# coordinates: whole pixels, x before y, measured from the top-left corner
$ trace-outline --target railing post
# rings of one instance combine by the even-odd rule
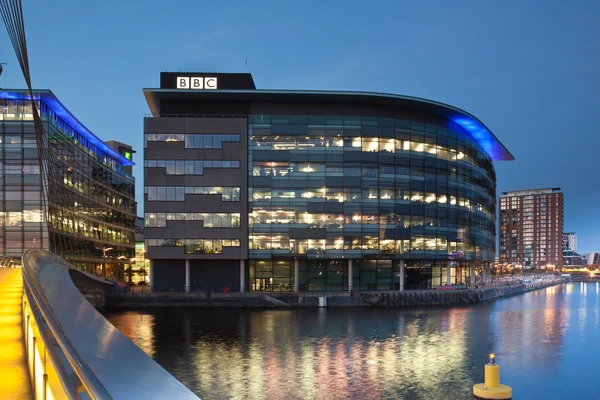
[[[48,374],[46,373],[44,373],[43,378],[43,400],[47,400],[47,388]]]
[[[32,368],[33,372],[32,375],[32,381],[34,398],[36,398],[37,391],[36,382],[36,365],[35,354],[36,338],[37,337],[33,336],[32,351]]]
[[[25,331],[26,339],[26,354],[28,358],[29,356],[29,326],[30,316],[28,313],[26,316],[26,327]]]
[[[44,346],[44,350],[43,369],[43,400],[47,400],[47,383],[48,379],[47,368],[47,350],[46,346]]]
[[[23,304],[22,317],[27,315],[27,301],[24,292],[24,299]],[[23,332],[27,331],[26,330],[26,320],[27,319],[23,318]]]

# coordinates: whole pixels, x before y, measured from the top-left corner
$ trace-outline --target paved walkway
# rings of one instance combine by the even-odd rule
[[[24,339],[21,310],[22,290],[22,277],[20,268],[0,268],[0,399],[6,400],[19,399],[32,399],[31,387],[26,365]]]

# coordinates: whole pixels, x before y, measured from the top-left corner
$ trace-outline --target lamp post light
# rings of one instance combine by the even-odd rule
[[[105,277],[106,277],[106,261],[107,255],[106,255],[108,251],[112,250],[114,249],[111,247],[106,248],[106,247],[99,248],[101,247],[96,247],[96,249],[98,249],[102,251],[103,253],[103,259],[102,276]]]
[[[123,260],[128,260],[129,264],[128,275],[128,280],[129,284],[132,284],[132,280],[133,264],[137,263],[136,262],[136,258],[135,257],[129,258],[125,256],[119,256],[118,259]]]

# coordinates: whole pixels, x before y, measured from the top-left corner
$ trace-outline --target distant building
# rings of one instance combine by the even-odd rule
[[[577,251],[577,235],[573,232],[566,232],[568,233],[563,233],[562,243],[562,247],[563,251],[573,251],[573,252]]]
[[[589,253],[582,253],[581,256],[583,259],[584,264],[587,266],[592,266],[596,267],[600,266],[600,253],[595,252],[591,252]]]
[[[113,149],[90,131],[68,110],[50,90],[33,90],[44,131],[42,157],[47,157],[41,166],[38,151],[38,141],[35,133],[33,111],[28,90],[0,90],[0,256],[19,258],[26,249],[46,249],[61,255],[78,268],[116,279],[123,279],[124,260],[134,256],[135,181],[130,172],[133,165],[132,159]],[[47,182],[43,191],[40,175],[45,169]]]
[[[566,268],[582,268],[586,266],[586,265],[582,256],[576,252],[574,251],[563,251],[563,267]]]
[[[539,268],[545,266],[553,266],[561,269],[563,265],[562,245],[563,239],[563,194],[560,188],[549,188],[547,189],[539,189],[504,192],[500,199],[500,263],[527,268]]]
[[[563,234],[562,242],[563,256],[563,263],[565,268],[582,268],[587,265],[587,261],[581,254],[577,253],[577,235],[573,232],[567,232]]]
[[[117,141],[111,140],[106,142],[106,144],[123,156],[127,160],[132,161],[133,156],[136,152],[131,146]],[[122,168],[123,171],[131,176],[133,173],[133,163],[130,165],[124,165]]]

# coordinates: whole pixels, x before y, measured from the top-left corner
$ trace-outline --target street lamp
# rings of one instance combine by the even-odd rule
[[[129,284],[132,284],[132,280],[133,264],[135,264],[136,260],[136,258],[135,257],[129,258],[125,256],[119,256],[118,259],[121,260],[127,260],[129,261],[129,265],[128,278]]]
[[[103,253],[103,264],[102,273],[103,277],[106,277],[106,261],[107,255],[106,255],[108,251],[112,250],[114,249],[111,247],[106,248],[106,247],[99,248],[101,247],[96,247],[96,249],[98,249],[102,251]]]

